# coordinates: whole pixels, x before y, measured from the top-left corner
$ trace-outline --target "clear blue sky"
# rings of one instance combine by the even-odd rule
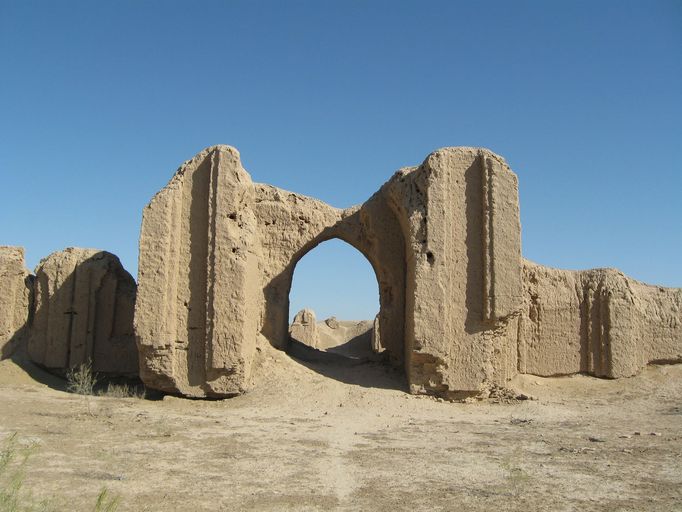
[[[458,145],[485,146],[504,156],[519,176],[524,256],[541,263],[566,268],[613,266],[642,281],[682,287],[682,1],[506,1],[495,2],[417,1],[225,1],[221,2],[133,1],[0,1],[0,243],[26,246],[29,267],[51,252],[72,245],[101,248],[116,253],[133,275],[137,268],[137,242],[142,208],[169,179],[179,164],[207,146],[223,142],[237,147],[254,179],[313,196],[340,207],[362,202],[400,166],[419,164],[435,148]],[[336,316],[372,316],[376,308],[376,283],[365,260],[321,247],[302,260],[294,284],[304,283],[306,268],[324,269],[308,281],[329,300],[336,299]],[[300,302],[314,307],[321,297],[305,297]]]

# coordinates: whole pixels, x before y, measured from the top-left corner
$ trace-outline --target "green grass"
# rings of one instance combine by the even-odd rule
[[[94,512],[115,512],[118,508],[120,500],[120,496],[111,496],[106,488],[103,488],[99,495],[98,495],[94,509]]]
[[[25,486],[26,469],[29,459],[38,448],[34,443],[24,444],[20,443],[17,433],[13,433],[0,442],[0,512],[58,512],[59,510],[52,501],[47,500],[37,501]],[[120,502],[120,497],[111,495],[107,488],[103,488],[98,495],[92,511],[97,512],[117,512]]]

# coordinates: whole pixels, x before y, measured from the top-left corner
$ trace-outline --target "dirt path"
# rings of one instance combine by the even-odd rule
[[[475,510],[598,510],[607,511],[682,510],[682,365],[650,367],[639,377],[614,382],[580,376],[552,379],[525,376],[513,382],[515,388],[539,398],[510,405],[489,403],[455,404],[405,394],[398,374],[378,365],[337,368],[309,368],[275,352],[265,357],[260,369],[266,377],[255,392],[225,401],[193,401],[170,397],[158,401],[75,396],[38,383],[9,360],[0,363],[0,436],[17,432],[22,442],[35,442],[38,449],[29,461],[25,485],[37,498],[49,498],[59,510],[89,510],[102,486],[121,496],[121,511],[268,510]]]

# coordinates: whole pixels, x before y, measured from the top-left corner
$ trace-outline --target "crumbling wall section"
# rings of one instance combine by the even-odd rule
[[[523,269],[525,298],[522,315],[519,321],[519,372],[546,376],[569,374],[582,372],[602,377],[616,378],[636,375],[647,363],[659,361],[682,361],[682,290],[647,285],[634,280],[613,269],[601,269],[574,271],[554,269],[524,261]]]
[[[320,344],[320,339],[317,326],[316,316],[313,310],[307,308],[298,312],[295,316],[289,330],[290,337],[294,340],[316,349]]]
[[[242,167],[237,150],[227,146],[214,146],[202,151],[178,170],[167,186],[158,193],[144,210],[140,239],[139,292],[135,316],[135,328],[141,359],[141,377],[149,387],[190,396],[227,396],[243,392],[248,387],[262,300],[259,285],[260,245],[253,212],[254,190],[250,177]]]
[[[133,331],[133,321],[136,287],[134,280],[123,268],[118,258],[110,253],[94,249],[67,248],[63,251],[53,253],[39,263],[34,282],[35,313],[31,323],[28,344],[28,354],[31,360],[50,370],[60,372],[90,362],[95,372],[132,375],[138,372],[138,360]]]
[[[32,297],[33,277],[25,267],[24,251],[22,247],[6,246],[0,246],[0,359],[4,359],[25,348],[28,332],[28,325],[32,308]]]
[[[407,373],[412,391],[442,394],[476,393],[489,384],[504,382],[516,373],[516,320],[522,301],[520,239],[517,179],[501,158],[488,151],[471,148],[445,148],[430,154],[421,166],[401,170],[383,187],[401,223],[406,242],[406,333]]]

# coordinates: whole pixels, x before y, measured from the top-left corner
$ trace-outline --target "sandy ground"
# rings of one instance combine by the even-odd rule
[[[304,365],[279,352],[263,350],[259,371],[266,376],[252,393],[224,401],[200,401],[166,397],[161,400],[77,396],[59,390],[60,381],[33,370],[30,375],[11,361],[0,362],[0,437],[16,432],[22,441],[38,445],[26,468],[26,485],[37,499],[48,497],[59,510],[91,510],[97,493],[104,487],[121,497],[121,511],[307,510],[429,510],[617,511],[682,510],[682,366],[653,366],[637,377],[614,382],[581,376],[558,378],[520,377],[511,384],[538,399],[513,403],[450,403],[406,394],[399,373],[375,363],[352,366]]]

